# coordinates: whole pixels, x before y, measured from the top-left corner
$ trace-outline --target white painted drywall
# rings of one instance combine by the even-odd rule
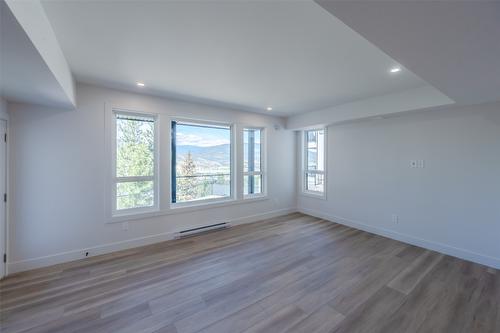
[[[77,111],[69,112],[24,104],[9,104],[11,118],[11,200],[9,273],[82,257],[84,249],[91,249],[91,255],[171,238],[173,232],[198,225],[226,219],[242,222],[285,213],[294,209],[296,198],[294,132],[283,130],[283,119],[246,112],[219,109],[211,107],[85,85],[77,85]],[[104,115],[106,102],[124,107],[128,106],[175,116],[235,122],[268,127],[268,186],[269,200],[209,209],[173,215],[166,215],[129,222],[129,231],[122,230],[121,223],[105,224],[105,197],[106,169]],[[168,147],[160,153],[169,154]],[[275,124],[282,127],[278,130],[273,129]]]
[[[299,195],[297,205],[301,211],[447,253],[500,268],[500,102],[464,107],[450,107],[445,110],[403,114],[397,117],[332,126],[328,127],[328,185],[327,200],[320,200]],[[410,160],[425,160],[425,168],[410,168]],[[398,224],[392,221],[392,214],[398,215]]]
[[[5,2],[37,52],[37,55],[28,47],[22,44],[26,36],[19,37],[23,41],[11,41],[4,46],[14,48],[18,53],[19,60],[12,56],[6,60],[8,66],[20,67],[18,70],[23,70],[23,66],[32,66],[36,69],[36,73],[45,72],[45,67],[40,65],[42,60],[57,82],[65,97],[60,96],[58,89],[55,90],[36,87],[43,92],[41,100],[46,99],[50,101],[54,100],[61,104],[71,108],[75,106],[75,85],[72,73],[43,7],[39,0],[24,1],[6,0]],[[30,84],[23,81],[19,82],[14,75],[10,75],[9,83],[16,82],[19,87],[13,91],[21,90],[18,96],[37,94],[41,92],[34,92],[30,90]],[[40,86],[44,86],[47,82],[40,81]],[[30,56],[25,59],[21,54],[26,54]],[[22,89],[23,84],[27,89]],[[31,79],[36,81],[36,77]]]
[[[388,75],[387,71],[396,62],[312,1],[126,1],[118,3],[111,1],[59,1],[47,0],[42,2],[62,48],[77,79],[84,82],[109,85],[120,89],[132,86],[137,79],[146,82],[150,91],[169,97],[202,100],[207,103],[224,104],[228,107],[267,113],[266,106],[272,106],[274,115],[286,115],[319,109],[365,98],[421,86],[427,84],[409,71],[403,71],[396,76]]]
[[[460,104],[476,104],[500,100],[500,43],[498,42],[500,34],[500,1],[344,1],[316,0],[322,7],[390,56],[397,60],[407,68]]]
[[[452,100],[431,86],[427,85],[422,87],[407,90],[360,100],[311,112],[299,114],[288,117],[286,123],[287,129],[299,129],[323,126],[349,121],[373,117],[385,116],[393,114],[446,105],[455,103]]]

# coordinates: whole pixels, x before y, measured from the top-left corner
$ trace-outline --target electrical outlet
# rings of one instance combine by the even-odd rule
[[[421,159],[417,159],[419,160],[410,160],[410,168],[425,168],[425,160]]]
[[[127,231],[129,228],[129,223],[127,222],[123,222],[122,225],[122,230]]]
[[[391,219],[394,224],[397,224],[399,222],[399,218],[398,215],[394,214],[392,214]]]

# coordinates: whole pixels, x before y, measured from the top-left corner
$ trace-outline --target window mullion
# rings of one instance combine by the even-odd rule
[[[176,131],[177,123],[176,121],[172,121],[171,126],[171,202],[176,204],[177,200],[177,182],[176,167],[177,155],[176,144],[177,146],[176,139]]]
[[[250,176],[261,175],[264,173],[261,171],[246,171],[248,172],[244,172],[245,177],[246,176]]]
[[[305,173],[314,174],[325,174],[325,172],[324,171],[312,169],[313,170],[305,170]]]

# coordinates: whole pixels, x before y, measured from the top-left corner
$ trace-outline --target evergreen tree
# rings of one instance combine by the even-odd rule
[[[177,184],[177,196],[179,201],[190,200],[197,198],[198,184],[199,181],[197,177],[195,177],[196,173],[196,166],[194,162],[190,151],[187,155],[177,171],[178,175]]]
[[[152,176],[154,171],[154,123],[148,122],[125,119],[117,119],[117,153],[117,177],[144,176]],[[153,204],[153,181],[140,181],[138,182],[126,182],[117,184],[117,209],[124,209],[134,207],[149,206]]]

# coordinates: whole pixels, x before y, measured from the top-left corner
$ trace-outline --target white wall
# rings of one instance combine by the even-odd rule
[[[301,211],[464,258],[500,268],[500,103],[403,114],[396,117],[331,126],[328,130],[328,178],[327,201],[296,195],[296,154],[293,148],[296,138],[292,132],[272,129],[273,124],[283,125],[282,119],[250,113],[228,110],[84,85],[77,85],[77,111],[70,112],[22,104],[9,104],[11,161],[9,273],[30,268],[81,258],[85,248],[96,254],[171,238],[173,232],[207,221],[229,219],[240,222],[286,213],[298,206]],[[122,230],[121,223],[105,224],[105,205],[106,159],[104,145],[104,102],[159,112],[170,115],[237,122],[269,127],[269,200],[172,215],[166,215],[129,222],[129,231]],[[410,168],[410,160],[425,159],[425,169]],[[392,214],[398,215],[398,224],[392,221]]]
[[[173,232],[190,227],[227,218],[236,222],[244,222],[286,213],[295,209],[295,165],[294,133],[283,129],[275,130],[272,125],[278,124],[283,127],[283,119],[268,116],[217,108],[77,84],[77,111],[69,112],[23,104],[10,104],[9,109],[11,116],[11,202],[9,265],[9,273],[58,262],[81,258],[85,249],[91,249],[91,253],[96,254],[171,238]],[[129,222],[129,231],[122,230],[121,223],[105,224],[105,195],[106,169],[104,117],[105,103],[131,107],[171,115],[220,121],[228,121],[268,127],[268,186],[269,200],[254,202],[173,215],[166,215]],[[161,154],[170,154],[167,149]]]
[[[299,209],[305,212],[464,258],[500,268],[500,103],[486,105],[463,107],[451,107],[446,110],[411,113],[392,118],[332,126],[328,128],[328,182],[327,201],[299,195],[297,204]],[[412,159],[425,159],[425,168],[409,168]],[[398,215],[399,223],[392,222],[392,214]]]

